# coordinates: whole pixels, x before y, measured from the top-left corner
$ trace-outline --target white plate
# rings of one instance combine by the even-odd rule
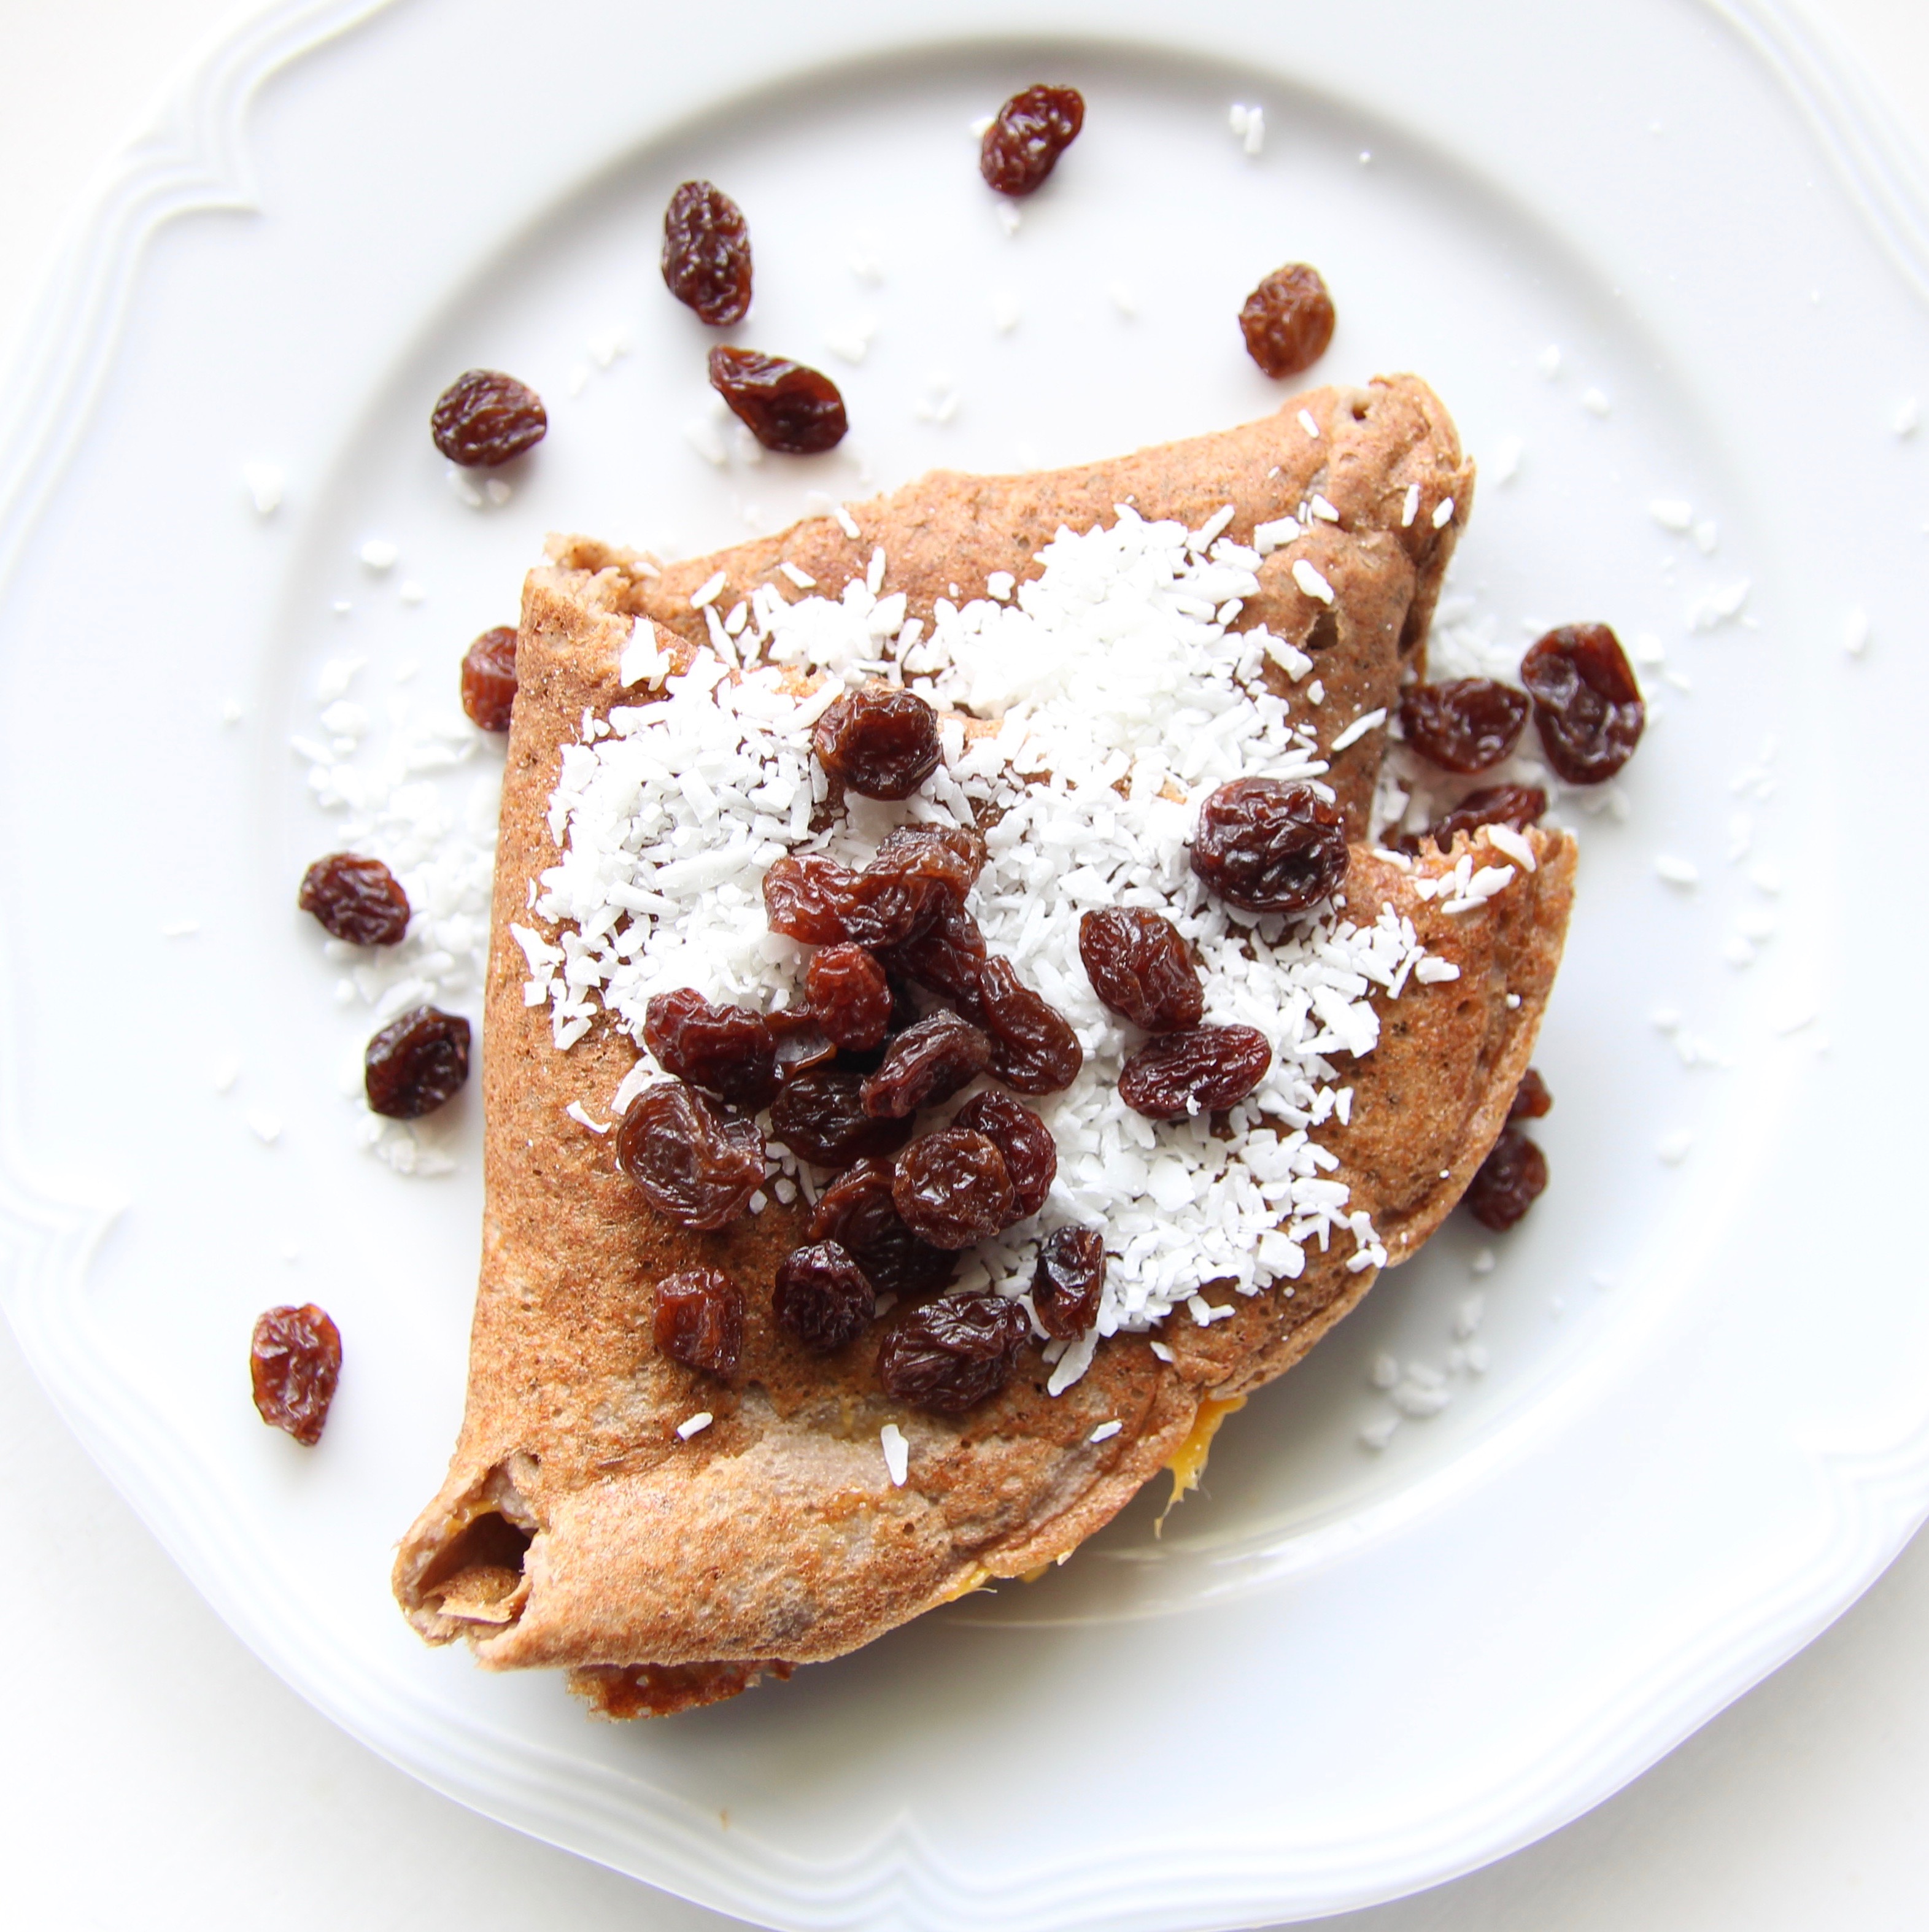
[[[1802,1644],[1870,1580],[1929,1506],[1929,1306],[1890,1228],[1914,1198],[1922,1040],[1902,1014],[1924,922],[1900,844],[1917,817],[1925,477],[1920,440],[1893,429],[1924,367],[1929,201],[1864,101],[1774,0],[1217,7],[1004,0],[730,10],[417,0],[273,8],[213,55],[166,125],[129,156],[50,297],[0,424],[0,790],[6,815],[5,1306],[41,1376],[92,1450],[236,1630],[292,1684],[376,1749],[468,1804],[716,1907],[778,1926],[1197,1928],[1309,1916],[1412,1890],[1516,1847],[1597,1802]],[[458,1415],[477,1224],[476,1121],[458,1116],[453,1178],[404,1182],[359,1153],[338,1074],[367,1030],[290,902],[301,866],[331,841],[287,739],[314,730],[319,666],[346,650],[368,658],[358,693],[448,699],[466,639],[506,616],[545,528],[704,546],[926,467],[1076,460],[1249,418],[1276,395],[1240,354],[1232,316],[1258,274],[1293,256],[1322,266],[1343,318],[1321,378],[1413,367],[1441,389],[1488,471],[1454,589],[1502,640],[1575,616],[1660,639],[1669,670],[1620,822],[1588,822],[1580,911],[1545,1045],[1554,1190],[1479,1281],[1457,1227],[1223,1434],[1210,1486],[1154,1541],[1146,1501],[1048,1580],[954,1606],[840,1664],[668,1724],[593,1727],[546,1677],[492,1678],[415,1642],[387,1597],[389,1545],[438,1480]],[[759,296],[745,340],[827,363],[844,382],[856,429],[833,459],[712,466],[683,434],[704,408],[701,329],[664,296],[653,262],[666,192],[691,172],[724,182],[753,220]],[[435,392],[472,362],[513,368],[550,399],[553,430],[500,508],[459,503],[423,433]],[[349,1365],[324,1444],[304,1454],[254,1420],[242,1358],[260,1306],[313,1296],[341,1322]],[[1044,74],[1085,89],[1088,131],[1010,236],[976,179],[967,122]],[[1491,1367],[1376,1456],[1359,1442],[1377,1354],[1444,1364],[1456,1310],[1482,1287]],[[286,470],[283,507],[260,519],[240,484],[248,461]],[[1711,554],[1650,516],[1660,498],[1718,526]],[[1246,157],[1226,125],[1232,101],[1264,104],[1264,152]],[[874,345],[847,368],[824,338],[869,316]],[[1750,966],[1724,958],[1738,923],[1772,917]],[[1695,630],[1696,604],[1748,584],[1737,616]],[[356,560],[370,536],[401,548],[386,576]],[[446,782],[458,797],[496,754],[483,746]],[[1656,877],[1660,853],[1694,862],[1692,890]],[[616,328],[629,346],[603,370],[589,345]]]

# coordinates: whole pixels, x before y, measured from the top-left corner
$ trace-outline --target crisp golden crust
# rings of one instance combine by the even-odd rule
[[[1139,1336],[1102,1343],[1084,1378],[1054,1399],[1034,1349],[1001,1395],[961,1418],[932,1418],[886,1401],[873,1372],[880,1328],[828,1360],[802,1354],[770,1320],[767,1284],[801,1230],[802,1209],[778,1207],[713,1234],[691,1234],[662,1221],[614,1168],[608,1146],[564,1114],[572,1099],[602,1107],[637,1055],[607,1020],[565,1054],[552,1047],[547,1009],[523,1004],[524,958],[507,929],[554,850],[545,818],[563,746],[618,694],[616,663],[637,614],[672,620],[694,650],[688,591],[721,567],[739,594],[788,556],[833,593],[881,543],[914,610],[1000,567],[1020,573],[1060,522],[1082,527],[1130,494],[1144,514],[1199,520],[1231,498],[1239,536],[1318,490],[1340,511],[1319,566],[1341,595],[1335,636],[1320,645],[1328,704],[1306,715],[1324,740],[1397,690],[1403,634],[1413,650],[1472,482],[1443,412],[1421,385],[1402,379],[1370,390],[1316,392],[1263,424],[1060,478],[932,478],[857,512],[859,543],[825,520],[650,578],[603,547],[571,538],[526,585],[500,841],[485,1029],[486,1212],[466,1414],[446,1484],[402,1544],[394,1584],[412,1622],[434,1642],[464,1634],[491,1667],[559,1664],[607,1715],[649,1714],[733,1694],[761,1672],[838,1655],[986,1579],[1030,1571],[1100,1528],[1185,1442],[1208,1398],[1240,1395],[1286,1369],[1365,1293],[1373,1270],[1349,1271],[1350,1242],[1312,1257],[1298,1283],[1238,1300],[1235,1316],[1202,1330],[1182,1315],[1167,1324],[1168,1364]],[[1382,1046],[1352,1070],[1353,1124],[1324,1134],[1396,1260],[1412,1251],[1454,1203],[1498,1131],[1538,1027],[1568,914],[1574,848],[1562,834],[1531,834],[1539,865],[1479,910],[1451,918],[1414,891],[1413,875],[1355,847],[1348,910],[1367,922],[1389,904],[1462,974],[1384,1006]],[[724,1267],[747,1288],[750,1306],[742,1366],[727,1385],[658,1357],[649,1334],[654,1282],[700,1263]],[[1270,562],[1264,616],[1278,633],[1306,636],[1320,614]],[[889,1483],[878,1436],[894,1421],[910,1443],[909,1481]],[[1400,522],[1409,482],[1429,503],[1456,495],[1452,520]],[[1350,778],[1356,816],[1370,794],[1377,754]],[[699,1409],[716,1420],[686,1443],[675,1427]],[[1094,1426],[1116,1420],[1120,1432],[1094,1445]]]

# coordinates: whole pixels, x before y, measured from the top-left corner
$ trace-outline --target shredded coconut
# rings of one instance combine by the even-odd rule
[[[909,1443],[896,1423],[886,1423],[880,1430],[880,1446],[890,1480],[894,1486],[903,1486],[908,1480]]]

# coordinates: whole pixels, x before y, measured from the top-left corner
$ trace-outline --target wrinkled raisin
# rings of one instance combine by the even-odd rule
[[[992,1040],[992,1070],[996,1078],[1018,1091],[1036,1096],[1058,1091],[1070,1085],[1083,1064],[1084,1051],[1075,1031],[1064,1018],[1037,993],[1024,986],[1009,960],[997,957],[987,961],[979,976],[977,989],[982,1025]]]
[[[1148,909],[1115,908],[1084,914],[1079,930],[1079,954],[1094,991],[1107,1008],[1149,1032],[1168,1033],[1196,1025],[1203,1014],[1203,986],[1185,942],[1172,922]]]
[[[862,1096],[864,1076],[852,1070],[834,1066],[813,1068],[789,1079],[770,1108],[773,1132],[792,1153],[818,1166],[834,1169],[848,1167],[862,1159],[889,1156],[904,1144],[913,1130],[910,1120],[873,1118],[865,1112]]]
[[[1081,131],[1084,114],[1082,95],[1070,87],[1035,86],[1016,94],[1005,103],[981,140],[980,171],[986,183],[996,191],[1013,198],[1028,195],[1040,187],[1052,171],[1058,157]]]
[[[824,945],[849,941],[872,949],[895,946],[925,930],[952,902],[946,889],[932,879],[890,869],[856,871],[820,854],[784,854],[771,864],[762,884],[770,928],[807,944]]]
[[[668,1275],[656,1285],[652,1336],[658,1352],[686,1367],[722,1378],[734,1374],[740,1358],[743,1341],[745,1305],[743,1294],[727,1274],[715,1268],[701,1268]]]
[[[776,1039],[764,1017],[739,1006],[713,1006],[692,989],[683,988],[650,998],[644,1012],[644,1043],[668,1074],[711,1091],[746,1111],[754,1112],[768,1104],[778,1090]]]
[[[998,1393],[1009,1381],[1030,1330],[1022,1305],[995,1295],[959,1294],[944,1297],[910,1311],[887,1334],[878,1356],[877,1372],[881,1388],[895,1400],[941,1414],[961,1414]]]
[[[1058,1161],[1055,1140],[1040,1117],[1006,1094],[988,1090],[974,1097],[955,1117],[952,1124],[982,1135],[997,1145],[1004,1157],[1017,1197],[1013,1212],[1014,1222],[1028,1218],[1043,1208],[1056,1173]]]
[[[547,416],[540,398],[525,385],[501,372],[474,368],[464,374],[440,395],[431,415],[432,434],[436,448],[451,461],[464,466],[494,466],[505,464],[534,446],[546,434]]]
[[[793,1251],[777,1268],[773,1295],[773,1312],[778,1324],[808,1348],[826,1354],[842,1348],[855,1339],[875,1313],[874,1287],[854,1256],[837,1242],[826,1240]]]
[[[1551,1111],[1554,1102],[1542,1076],[1534,1067],[1529,1066],[1523,1075],[1510,1108],[1508,1123],[1525,1119],[1544,1118]]]
[[[777,452],[802,454],[818,454],[836,446],[847,433],[848,421],[844,401],[835,384],[820,371],[785,358],[721,346],[710,352],[710,382],[763,446]]]
[[[866,686],[846,694],[829,706],[814,728],[813,747],[820,765],[850,790],[872,799],[898,802],[910,796],[938,767],[942,754],[937,714],[926,700],[909,690],[885,686]]]
[[[892,1196],[899,1215],[914,1234],[935,1246],[952,1251],[968,1246],[1010,1225],[1017,1197],[1001,1154],[990,1138],[968,1130],[950,1126],[913,1142],[898,1156]]]
[[[1614,776],[1632,755],[1642,734],[1646,710],[1631,668],[1613,632],[1604,625],[1562,626],[1544,635],[1528,651],[1521,664],[1521,678],[1533,700],[1535,722],[1548,761],[1562,779],[1576,784],[1600,783]]]
[[[984,1033],[954,1013],[941,1011],[920,1021],[894,1037],[879,1069],[865,1080],[862,1090],[865,1111],[875,1117],[902,1118],[914,1115],[920,1108],[938,1105],[959,1091],[991,1064],[992,1045]]]
[[[920,934],[887,949],[884,956],[886,967],[950,1001],[964,1016],[976,1021],[982,1013],[979,986],[988,951],[976,920],[959,904],[948,904],[936,920]]]
[[[1191,851],[1191,868],[1216,896],[1240,909],[1255,913],[1299,913],[1310,909],[1334,892],[1346,878],[1349,856],[1340,813],[1307,787],[1262,778],[1233,780],[1214,792],[1203,803]]]
[[[890,831],[879,844],[867,870],[933,880],[943,886],[961,905],[982,872],[987,856],[984,838],[974,827],[928,824],[900,826]]]
[[[1239,315],[1241,329],[1251,358],[1270,377],[1282,378],[1300,374],[1319,358],[1330,344],[1336,320],[1334,303],[1322,276],[1308,264],[1290,264],[1267,276],[1247,298]]]
[[[1434,765],[1456,774],[1469,775],[1488,770],[1510,755],[1520,740],[1532,705],[1526,693],[1492,679],[1465,678],[1439,683],[1409,685],[1400,694],[1400,716],[1407,743]]]
[[[518,633],[514,626],[498,626],[482,634],[472,643],[461,662],[460,687],[464,712],[479,728],[492,732],[508,731],[518,687],[515,666]]]
[[[1398,841],[1398,850],[1418,854],[1423,838],[1432,840],[1444,853],[1450,849],[1455,837],[1462,832],[1471,834],[1484,825],[1504,824],[1520,832],[1538,821],[1547,807],[1546,794],[1539,788],[1516,784],[1504,784],[1473,791],[1431,824],[1424,835],[1408,835]]]
[[[827,1039],[838,1047],[861,1051],[876,1046],[884,1038],[893,1012],[893,995],[885,970],[872,953],[858,946],[842,942],[826,946],[814,955],[806,972],[806,992],[810,1013]]]
[[[421,1118],[446,1104],[465,1084],[469,1074],[470,1028],[466,1019],[425,1005],[399,1017],[371,1037],[364,1053],[364,1088],[368,1106],[376,1114],[404,1120]]]
[[[1118,1090],[1129,1106],[1152,1119],[1168,1120],[1228,1108],[1252,1091],[1263,1078],[1271,1062],[1271,1048],[1263,1034],[1244,1025],[1210,1025],[1155,1038],[1132,1055],[1121,1070]]]
[[[637,1185],[651,1207],[682,1227],[702,1232],[720,1228],[740,1216],[766,1176],[764,1138],[753,1120],[727,1115],[704,1095],[681,1082],[669,1081],[648,1088],[631,1103],[619,1128],[614,1153],[617,1166]]]
[[[319,1442],[338,1383],[342,1357],[340,1334],[332,1318],[317,1305],[272,1307],[259,1317],[254,1327],[250,1351],[250,1372],[254,1405],[264,1422],[283,1430],[306,1446]]]
[[[740,322],[748,311],[752,296],[752,262],[747,223],[738,204],[707,181],[684,182],[674,192],[666,211],[662,263],[664,281],[673,295],[710,325],[724,327]]]
[[[1516,1128],[1504,1128],[1466,1190],[1465,1201],[1471,1213],[1481,1225],[1495,1232],[1505,1232],[1522,1219],[1548,1184],[1548,1166],[1544,1155],[1538,1145]]]
[[[404,891],[386,864],[376,859],[349,854],[335,854],[316,861],[304,873],[298,896],[298,908],[312,914],[333,937],[358,945],[394,945],[405,938],[412,910]]]
[[[1040,1325],[1053,1337],[1072,1340],[1084,1333],[1097,1318],[1106,1274],[1106,1258],[1102,1235],[1097,1229],[1066,1226],[1053,1230],[1040,1244],[1033,1284],[1033,1301]]]
[[[955,1256],[920,1240],[904,1225],[892,1198],[895,1168],[887,1160],[868,1159],[858,1162],[821,1193],[808,1231],[812,1243],[834,1242],[853,1255],[877,1290],[902,1294],[920,1294],[944,1287],[957,1270]]]

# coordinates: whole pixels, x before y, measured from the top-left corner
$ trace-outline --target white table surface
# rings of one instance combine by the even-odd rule
[[[253,1659],[196,1597],[65,1431],[0,1324],[0,1460],[15,1502],[0,1611],[0,1919],[22,1932],[104,1926],[227,1932],[474,1923],[553,1928],[724,1928],[730,1922],[470,1815],[392,1769],[320,1718]],[[1929,1925],[1929,1535],[1922,1536],[1828,1633],[1628,1790],[1570,1827],[1487,1870],[1408,1900],[1322,1923],[1354,1932],[1690,1932],[1743,1926],[1754,1932],[1898,1932]],[[143,117],[161,84],[235,11],[233,0],[0,0],[0,369],[64,225],[88,197],[94,172]],[[1858,54],[1929,152],[1929,0],[1809,0]]]

